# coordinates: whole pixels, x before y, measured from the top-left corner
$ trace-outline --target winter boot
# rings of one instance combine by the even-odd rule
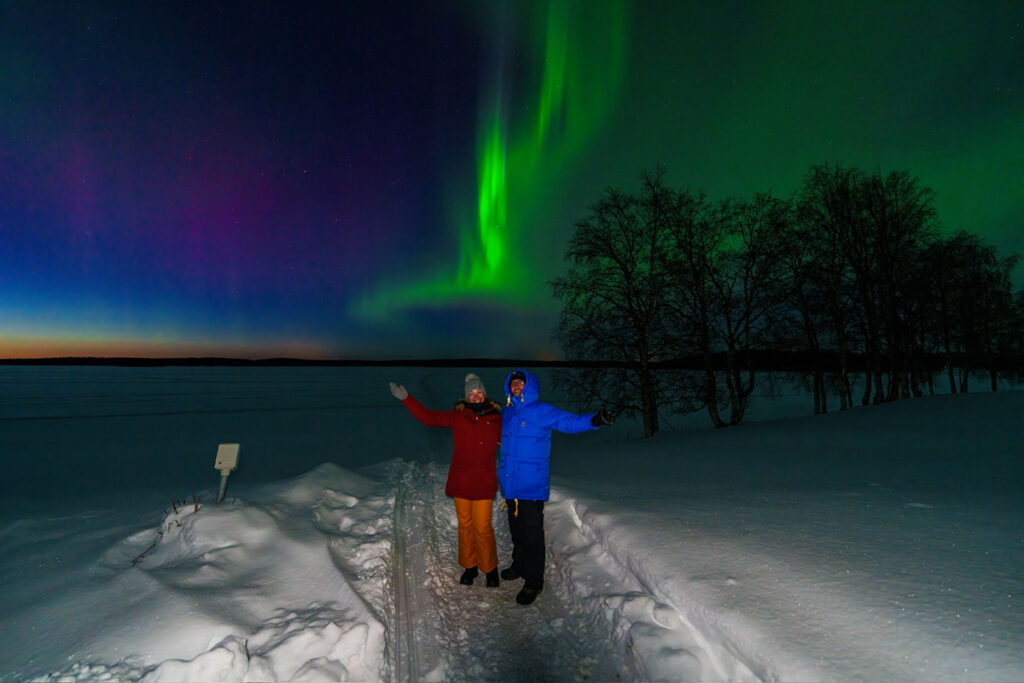
[[[534,602],[537,596],[543,589],[541,588],[537,588],[523,587],[516,597],[516,603],[523,605],[528,605]]]
[[[473,567],[465,570],[462,575],[460,579],[460,583],[464,585],[472,585],[479,572],[477,568]]]
[[[500,571],[500,578],[507,581],[514,580],[520,578],[521,576],[514,568],[512,565],[507,568]]]
[[[496,568],[490,572],[486,573],[486,587],[498,587],[500,583],[499,578],[499,572],[497,568]]]

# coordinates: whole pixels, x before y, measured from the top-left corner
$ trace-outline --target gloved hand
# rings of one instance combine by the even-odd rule
[[[596,427],[607,426],[613,424],[617,413],[609,412],[605,407],[601,407],[593,416],[591,419],[591,424]]]
[[[400,400],[405,400],[409,395],[407,391],[404,386],[395,383],[390,381],[389,386],[391,392],[394,397]]]

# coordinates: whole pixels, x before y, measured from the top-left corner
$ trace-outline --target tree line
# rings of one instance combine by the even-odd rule
[[[576,227],[566,251],[567,271],[550,283],[563,308],[554,336],[568,358],[592,362],[560,374],[571,394],[641,415],[646,437],[659,431],[659,412],[692,412],[705,409],[716,428],[743,422],[751,395],[768,367],[785,366],[810,387],[816,413],[828,412],[830,396],[838,396],[839,409],[936,392],[936,383],[954,393],[967,391],[971,375],[985,375],[994,391],[1001,373],[1016,381],[1020,375],[1024,326],[1024,291],[1013,292],[1012,275],[1019,256],[1002,257],[978,235],[962,230],[948,235],[939,232],[933,192],[907,171],[869,173],[839,165],[821,165],[810,168],[799,190],[787,199],[760,192],[748,198],[710,199],[704,192],[669,187],[663,166],[643,173],[637,193],[608,188]]]

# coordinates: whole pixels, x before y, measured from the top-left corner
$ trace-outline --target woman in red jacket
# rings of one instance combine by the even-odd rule
[[[497,488],[496,455],[501,433],[500,405],[487,398],[484,385],[476,374],[470,373],[465,377],[464,398],[456,402],[454,409],[446,411],[430,411],[412,397],[403,386],[390,382],[390,390],[419,422],[431,426],[452,428],[454,446],[445,489],[446,496],[454,498],[458,521],[458,563],[465,569],[459,582],[470,586],[481,570],[485,573],[487,587],[497,587],[499,583],[496,543],[492,523],[492,507]]]

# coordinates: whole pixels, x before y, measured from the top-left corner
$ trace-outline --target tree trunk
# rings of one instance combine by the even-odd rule
[[[645,363],[640,369],[641,389],[641,409],[644,427],[645,438],[652,436],[659,431],[659,426],[657,408],[657,394],[655,390],[654,381],[651,370]]]
[[[727,426],[720,416],[717,404],[717,382],[712,359],[710,353],[705,353],[705,371],[706,375],[705,384],[705,401],[708,411],[709,416],[715,428],[719,428]]]
[[[751,364],[748,361],[747,377],[747,381],[742,383],[741,372],[737,372],[738,378],[740,382],[740,396],[737,414],[737,418],[733,424],[740,424],[745,417],[745,413],[749,406],[749,397],[753,392],[755,385],[755,372]]]
[[[882,372],[879,361],[876,360],[876,363],[874,371],[875,377],[875,393],[873,403],[876,405],[883,403],[885,400],[884,386]]]
[[[852,407],[852,387],[849,377],[848,356],[846,348],[841,348],[839,355],[840,366],[839,373],[840,411],[845,411]]]
[[[740,403],[740,397],[742,392],[738,369],[736,367],[735,355],[730,349],[726,354],[726,363],[725,374],[727,386],[729,392],[730,412],[729,425],[733,425],[738,424],[737,419],[741,420],[742,418]]]
[[[951,352],[947,345],[946,354],[946,366],[951,394],[957,393],[956,377],[952,361]]]
[[[903,375],[901,371],[899,359],[895,351],[890,349],[887,358],[889,369],[889,386],[885,396],[885,401],[894,401],[902,397],[904,392],[903,385]],[[890,346],[894,343],[890,340]]]
[[[732,403],[732,407],[729,424],[736,425],[741,424],[745,416],[746,410],[749,404],[749,396],[753,389],[753,371],[749,369],[748,373],[749,381],[745,383],[742,377],[742,369],[738,368],[733,368],[733,382],[735,389],[735,396]]]
[[[827,396],[825,390],[824,372],[819,366],[814,369],[813,378],[814,408],[814,414],[823,414],[827,413]]]

